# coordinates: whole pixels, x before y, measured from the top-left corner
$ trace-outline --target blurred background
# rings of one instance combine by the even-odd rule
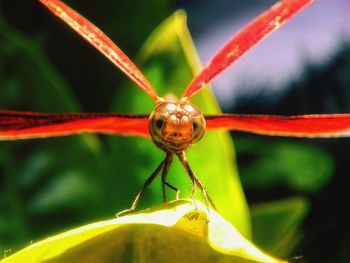
[[[347,212],[348,175],[347,168],[350,150],[349,139],[299,139],[256,136],[233,132],[238,170],[247,201],[251,209],[254,241],[271,253],[300,262],[350,262],[349,216]],[[116,160],[129,142],[116,142],[111,146],[107,137],[82,136],[20,142],[0,142],[0,253],[7,254],[36,240],[72,227],[110,217],[117,211],[126,207],[150,170],[142,171],[142,176],[136,177]],[[213,82],[213,88],[224,112],[274,114],[343,113],[350,112],[350,4],[347,0],[318,0],[252,51]],[[119,96],[121,83],[129,81],[105,59],[53,16],[36,1],[0,0],[0,109],[52,112],[82,111],[89,112],[108,112],[115,108],[115,98]],[[188,24],[201,60],[205,63],[229,37],[251,19],[275,2],[268,0],[219,0],[215,1],[205,0],[147,0],[92,1],[72,0],[66,2],[103,29],[131,58],[135,57],[142,44],[156,27],[177,9],[184,9],[188,15]],[[285,222],[287,232],[278,234],[287,236],[267,243],[268,229],[274,228],[276,217],[266,220],[265,209],[273,210],[284,205],[287,198],[293,198],[303,210],[290,222]],[[160,195],[150,197],[144,206],[153,205],[161,201]],[[119,105],[124,113],[148,113],[148,108],[143,111],[129,111],[126,105]],[[147,159],[136,159],[131,151],[130,160],[150,166]],[[288,247],[282,254],[278,252],[283,246]],[[141,145],[136,151],[144,151]]]

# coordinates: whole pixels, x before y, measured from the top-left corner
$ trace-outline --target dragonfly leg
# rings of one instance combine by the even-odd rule
[[[164,167],[165,163],[166,163],[167,157],[159,164],[159,165],[156,169],[148,178],[145,182],[143,186],[140,191],[139,191],[130,208],[117,213],[116,216],[117,217],[118,217],[126,213],[127,213],[131,212],[135,210],[138,203],[142,195],[146,189],[157,176]]]
[[[215,208],[214,204],[212,200],[209,196],[204,186],[199,179],[194,173],[190,167],[188,163],[187,159],[184,152],[181,152],[177,154],[179,158],[180,161],[184,167],[192,181],[193,184],[192,189],[191,197],[194,202],[195,190],[197,186],[201,191],[203,195],[205,203],[206,203],[207,207],[212,206],[215,210]]]
[[[163,196],[163,201],[166,202],[166,191],[165,186],[169,187],[171,189],[176,192],[176,200],[178,200],[180,195],[180,190],[166,181],[166,178],[171,164],[173,160],[173,153],[167,153],[167,155],[164,168],[162,172],[162,178]]]

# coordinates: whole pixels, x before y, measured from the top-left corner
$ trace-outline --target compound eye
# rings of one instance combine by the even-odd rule
[[[152,113],[150,116],[149,129],[149,130],[153,140],[157,141],[161,141],[162,133],[162,129],[165,122],[165,118],[163,115],[153,112]]]
[[[200,116],[196,118],[191,119],[193,120],[193,142],[196,142],[200,140],[203,136],[205,132],[205,121],[203,117],[201,116]]]
[[[198,131],[200,128],[200,127],[196,121],[193,121],[193,130],[194,134],[198,133]]]
[[[156,119],[155,124],[156,129],[161,130],[164,122],[164,118],[161,116],[160,116]]]

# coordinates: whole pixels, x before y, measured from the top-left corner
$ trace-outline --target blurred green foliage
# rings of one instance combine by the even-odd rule
[[[115,212],[128,206],[142,183],[163,157],[162,151],[157,151],[152,143],[143,139],[111,138],[89,135],[71,137],[0,143],[0,251],[19,248],[30,242],[81,224],[103,218],[110,218]],[[0,108],[5,109],[50,112],[96,111],[105,112],[110,110],[128,113],[145,113],[150,111],[152,103],[141,91],[131,86],[129,81],[104,58],[35,1],[0,1]],[[253,240],[267,251],[282,257],[296,254],[311,258],[311,262],[321,262],[315,251],[330,245],[325,241],[320,245],[319,235],[330,222],[338,228],[328,230],[340,244],[333,249],[343,255],[337,262],[345,262],[348,258],[342,249],[349,240],[344,237],[344,243],[337,237],[344,235],[345,215],[343,206],[334,205],[344,200],[345,184],[342,178],[346,176],[347,158],[343,151],[347,145],[338,146],[294,140],[238,135],[236,142],[240,172],[249,203],[264,203],[252,207]],[[141,1],[135,0],[105,1],[66,1],[102,28],[132,59],[153,29],[172,13],[170,1],[158,0]],[[323,68],[306,67],[304,79],[291,85],[295,93],[286,94],[285,101],[264,113],[285,114],[331,112],[349,112],[349,96],[350,54],[346,48],[340,55]],[[227,204],[224,213],[231,222],[236,222],[248,237],[250,225],[243,195],[233,164],[235,158],[229,144],[225,146],[229,153],[217,153],[216,161],[203,160],[203,155],[189,153],[189,158],[194,169],[209,187],[210,193],[224,205],[226,194],[238,214],[229,211],[231,203]],[[166,91],[180,92],[193,73],[188,65],[180,68],[187,56],[181,52],[181,43],[167,45],[167,37],[153,48],[160,50],[164,45],[166,52],[158,53],[150,48],[142,50],[138,58],[138,62],[157,88],[165,87],[158,92],[164,96]],[[155,184],[146,194],[142,208],[160,202],[159,185]],[[182,190],[187,190],[185,172],[176,165],[172,169],[169,179],[182,185]],[[227,142],[226,135],[211,135],[203,147],[211,147],[219,136],[222,143]],[[216,104],[212,101],[205,106],[208,111],[217,111]],[[322,109],[323,97],[334,99]],[[302,231],[300,226],[308,214],[309,207],[311,212]],[[233,189],[230,193],[221,192],[225,187]],[[205,104],[207,99],[200,98],[196,103]],[[252,106],[249,111],[262,112]],[[337,258],[329,251],[328,258]],[[197,151],[204,151],[198,144]],[[333,91],[338,96],[329,96]],[[215,176],[209,176],[216,170]]]
[[[297,141],[292,142],[285,139],[276,139],[266,145],[266,141],[259,138],[251,139],[243,138],[237,141],[236,146],[237,151],[241,158],[250,158],[249,166],[242,166],[241,173],[245,175],[243,178],[243,182],[247,187],[265,189],[271,187],[286,186],[297,192],[303,193],[320,191],[329,182],[334,171],[334,166],[332,158],[324,151],[316,147],[307,144],[303,144]]]
[[[277,256],[284,257],[291,254],[297,244],[303,236],[302,230],[300,232],[299,226],[306,216],[308,212],[308,202],[306,199],[299,197],[284,199],[272,202],[255,205],[251,207],[252,221],[254,228],[254,241],[263,249]]]

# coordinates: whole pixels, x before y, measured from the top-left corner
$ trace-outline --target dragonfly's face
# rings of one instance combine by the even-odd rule
[[[153,111],[150,115],[149,128],[153,141],[161,148],[167,151],[174,152],[180,152],[184,150],[194,143],[200,140],[204,136],[206,125],[203,115],[198,108],[190,104],[186,101],[180,101],[178,100],[174,102],[167,101],[158,103]]]

